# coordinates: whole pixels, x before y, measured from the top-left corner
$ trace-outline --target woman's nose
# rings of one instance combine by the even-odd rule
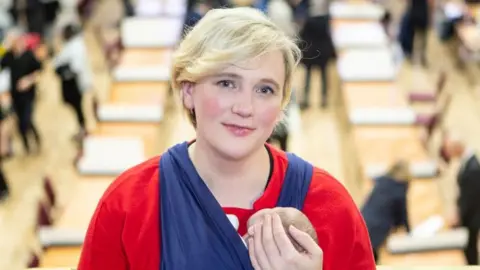
[[[253,98],[252,91],[240,91],[239,95],[236,96],[232,107],[232,112],[241,116],[242,117],[248,117],[252,116],[253,112]]]

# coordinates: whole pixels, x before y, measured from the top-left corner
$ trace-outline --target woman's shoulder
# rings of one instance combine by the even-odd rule
[[[147,198],[147,193],[155,191],[158,186],[158,179],[159,171],[158,167],[160,156],[156,156],[145,161],[126,170],[115,179],[105,191],[101,199],[101,203],[106,204],[113,204],[119,206],[123,209],[129,208],[128,202],[130,198]]]
[[[334,230],[341,228],[347,229],[344,226],[352,228],[352,225],[361,222],[359,210],[352,197],[344,185],[328,172],[315,166],[309,190],[306,197],[304,205],[304,211],[307,216],[312,219],[320,219],[325,224],[325,218],[328,217],[328,222],[324,225]]]
[[[307,194],[306,201],[307,204],[312,202],[312,206],[317,205],[321,207],[329,207],[330,204],[334,204],[338,207],[356,208],[355,204],[351,196],[343,184],[328,172],[318,167],[313,166],[313,173],[309,189]],[[275,160],[277,165],[279,163],[285,166],[289,162],[287,153],[270,146],[271,151]],[[310,163],[302,158],[300,159],[304,162]]]
[[[313,172],[312,178],[308,195],[314,200],[320,201],[324,201],[329,203],[333,203],[337,205],[350,205],[353,203],[353,199],[343,184],[336,178],[332,175],[326,171],[318,167],[314,167]]]
[[[363,220],[357,206],[349,193],[342,183],[326,171],[315,167],[314,170],[310,187],[305,200],[303,211],[312,222],[316,228],[320,228],[333,234],[342,233],[353,237],[355,231],[359,228],[363,226]]]

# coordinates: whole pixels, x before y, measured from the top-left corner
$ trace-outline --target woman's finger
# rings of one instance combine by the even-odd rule
[[[261,268],[256,258],[255,249],[255,247],[253,237],[248,237],[247,240],[247,244],[250,258],[252,265],[255,270],[261,270]]]
[[[274,239],[282,257],[287,258],[291,258],[289,257],[294,256],[298,253],[287,234],[281,220],[279,215],[278,214],[274,214],[272,223],[273,233]]]
[[[280,256],[280,252],[276,244],[273,233],[272,215],[270,214],[265,214],[262,229],[262,242],[265,252],[270,263],[270,265],[274,265],[280,262],[281,260]]]
[[[270,266],[269,261],[264,249],[262,242],[262,226],[261,224],[258,224],[254,225],[254,238],[253,236],[255,251],[254,251],[256,258],[256,259],[261,269],[272,269]]]
[[[292,225],[289,227],[289,231],[292,237],[304,248],[307,253],[316,256],[323,255],[323,253],[320,247],[313,239],[310,235],[298,229]]]

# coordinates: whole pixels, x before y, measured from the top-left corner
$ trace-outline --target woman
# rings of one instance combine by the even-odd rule
[[[368,228],[369,233],[373,247],[374,256],[377,263],[379,259],[378,250],[387,238],[391,230],[399,226],[405,226],[407,232],[410,232],[410,227],[408,219],[407,204],[407,196],[408,184],[411,179],[408,163],[400,161],[392,166],[386,174],[375,179],[375,187],[371,192],[369,197],[362,208],[362,213]]]
[[[88,54],[83,37],[77,27],[73,25],[67,25],[63,31],[63,36],[64,46],[54,61],[54,65],[57,73],[60,77],[62,82],[62,94],[64,102],[71,106],[74,109],[80,129],[77,136],[78,138],[82,138],[87,134],[86,130],[85,119],[83,109],[83,93],[91,89],[93,83],[90,65],[88,59]]]
[[[181,95],[184,108],[196,130],[196,140],[175,145],[160,157],[155,157],[123,173],[108,189],[100,201],[87,232],[79,265],[79,270],[116,269],[277,269],[373,270],[375,267],[367,232],[361,216],[348,193],[339,182],[327,173],[290,154],[286,154],[265,143],[282,114],[282,107],[288,103],[293,73],[301,53],[293,41],[261,12],[252,8],[213,9],[186,35],[174,55],[172,69],[172,88]],[[291,227],[289,232],[308,252],[301,254],[295,251],[277,216],[266,215],[264,222],[247,228],[247,221],[256,211],[277,206],[299,208],[311,221],[316,229],[320,245],[316,244],[310,236]],[[251,235],[246,248],[239,235]],[[230,222],[231,218],[239,222]]]
[[[309,99],[312,69],[316,67],[320,68],[321,74],[321,105],[324,109],[327,105],[328,94],[327,96],[328,86],[327,80],[328,74],[328,63],[337,56],[336,54],[331,35],[329,9],[331,0],[309,0],[309,7],[308,5],[309,16],[300,34],[302,41],[304,54],[301,62],[304,64],[306,69],[305,86],[303,101],[300,108],[304,109],[308,108],[310,103]]]

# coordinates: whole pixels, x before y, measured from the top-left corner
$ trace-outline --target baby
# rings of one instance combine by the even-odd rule
[[[268,209],[264,209],[258,212],[251,216],[247,223],[247,229],[254,224],[262,222],[265,214],[271,214],[275,213],[279,215],[287,235],[296,249],[300,252],[306,252],[301,245],[297,243],[295,239],[290,235],[288,228],[292,225],[298,229],[310,235],[318,245],[318,240],[317,235],[315,229],[308,218],[302,212],[295,208],[282,208],[278,207],[276,208]],[[245,241],[249,236],[247,235],[243,237]]]

